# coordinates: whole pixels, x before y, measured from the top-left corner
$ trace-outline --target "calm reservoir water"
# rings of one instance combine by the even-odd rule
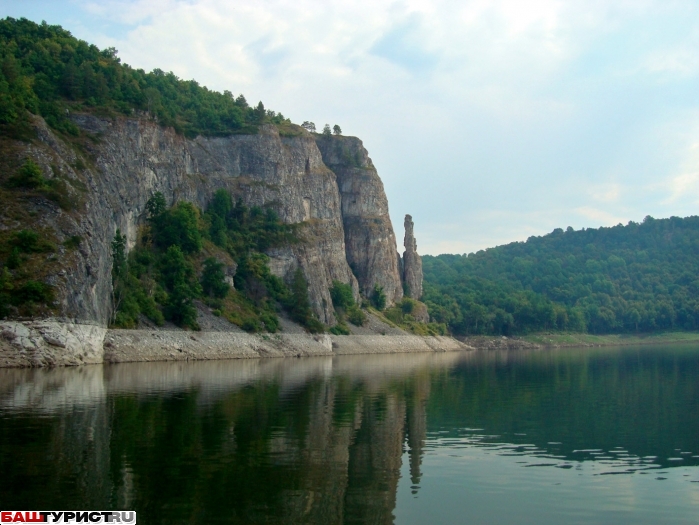
[[[614,524],[699,524],[699,346],[684,345],[667,347],[362,356],[179,363],[129,364],[48,370],[0,370],[0,507],[25,510],[136,509],[140,524],[261,523],[335,523]]]

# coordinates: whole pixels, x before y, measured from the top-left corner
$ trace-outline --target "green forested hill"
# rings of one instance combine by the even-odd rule
[[[22,124],[26,122],[27,112],[39,114],[55,129],[71,134],[78,134],[78,129],[66,116],[71,110],[129,114],[135,110],[146,111],[158,119],[161,124],[174,127],[176,131],[191,137],[198,135],[221,135],[256,132],[256,126],[264,122],[289,123],[282,115],[265,109],[261,102],[255,107],[249,106],[242,94],[236,98],[229,92],[219,93],[200,86],[195,80],[185,81],[158,69],[148,73],[121,63],[113,48],[103,50],[76,38],[59,26],[44,23],[40,25],[25,19],[0,19],[0,132],[13,137],[22,136]]]
[[[640,224],[632,222],[625,226],[574,231],[558,229],[549,234],[467,255],[423,256],[425,280],[424,299],[434,320],[447,323],[454,334],[508,334],[547,330],[587,331],[594,333],[628,332],[699,328],[699,216],[685,218],[655,219],[648,217]]]

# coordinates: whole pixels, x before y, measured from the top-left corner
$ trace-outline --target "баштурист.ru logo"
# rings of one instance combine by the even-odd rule
[[[136,511],[0,511],[0,524],[13,523],[44,523],[65,524],[88,523],[125,523],[131,525],[136,525]]]

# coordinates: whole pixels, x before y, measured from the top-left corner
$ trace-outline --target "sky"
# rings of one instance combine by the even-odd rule
[[[639,222],[648,215],[658,218],[699,214],[699,3],[695,0],[435,0],[427,1],[193,0],[0,0],[0,15],[61,25],[75,36],[102,47],[116,47],[123,62],[147,70],[158,68],[218,90],[244,94],[250,103],[260,101],[297,123],[310,120],[318,126],[340,124],[344,134],[361,137],[384,183],[399,244],[404,214],[412,214],[420,254],[468,253],[572,226],[576,229]]]

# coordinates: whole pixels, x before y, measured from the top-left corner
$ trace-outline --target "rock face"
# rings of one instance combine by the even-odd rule
[[[358,281],[361,292],[367,297],[371,295],[375,285],[383,287],[389,305],[400,300],[403,295],[396,251],[396,239],[389,215],[388,204],[382,182],[361,141],[354,137],[335,136],[331,137],[319,136],[316,141],[324,163],[336,174],[341,201],[344,235],[347,260]]]
[[[71,323],[61,323],[45,320],[21,323],[10,321],[0,322],[0,367],[74,366],[75,365],[101,363],[103,354],[102,343],[107,329],[91,325],[83,325]]]
[[[414,299],[419,300],[422,295],[422,287],[423,279],[422,262],[420,257],[417,253],[417,246],[414,234],[414,224],[410,215],[406,215],[404,223],[405,230],[404,245],[405,249],[402,260],[403,274],[403,281],[405,285],[407,295]]]
[[[110,316],[111,270],[112,261],[110,244],[117,227],[126,235],[129,249],[135,245],[140,227],[145,221],[145,204],[155,192],[162,192],[169,204],[185,199],[205,209],[215,190],[225,189],[248,205],[271,205],[285,223],[303,223],[301,243],[269,251],[271,271],[287,279],[300,265],[309,283],[309,298],[320,320],[330,325],[335,322],[329,290],[334,279],[351,285],[357,298],[360,290],[367,295],[376,283],[384,287],[389,304],[401,298],[402,292],[396,257],[396,244],[382,183],[359,139],[335,136],[324,141],[300,129],[296,136],[281,136],[274,126],[263,126],[258,134],[188,139],[145,118],[101,118],[85,115],[73,115],[72,120],[91,137],[78,148],[58,136],[39,118],[34,119],[38,139],[30,143],[13,143],[19,158],[33,157],[48,179],[58,174],[83,188],[83,209],[70,213],[42,204],[40,226],[55,230],[59,242],[76,235],[83,238],[80,249],[64,257],[66,271],[48,278],[58,291],[60,316],[105,325]],[[7,217],[1,217],[3,228],[16,228]]]

